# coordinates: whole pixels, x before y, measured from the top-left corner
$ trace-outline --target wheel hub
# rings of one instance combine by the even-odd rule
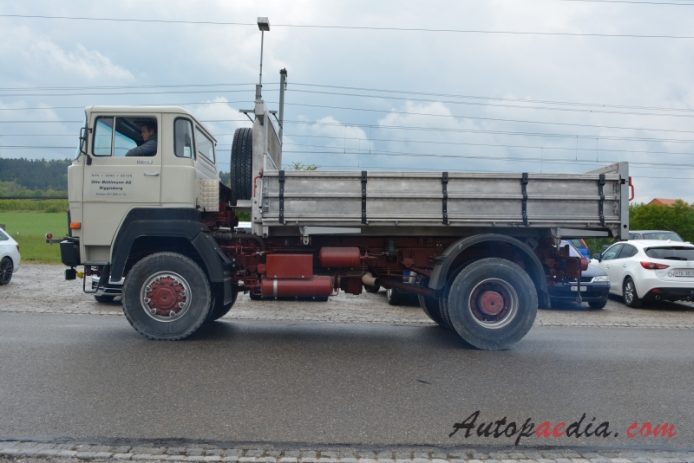
[[[480,310],[482,312],[488,315],[494,316],[499,314],[504,308],[504,297],[498,292],[489,290],[481,292],[477,299],[477,306]]]
[[[160,321],[172,321],[181,317],[187,310],[190,304],[191,295],[189,286],[183,278],[176,274],[166,272],[157,274],[149,278],[143,287],[142,294],[143,309],[152,317]]]
[[[489,278],[478,283],[471,292],[468,302],[470,312],[474,321],[479,325],[489,329],[499,329],[508,325],[515,317],[519,309],[519,300],[518,295],[513,286],[503,279],[493,278]]]

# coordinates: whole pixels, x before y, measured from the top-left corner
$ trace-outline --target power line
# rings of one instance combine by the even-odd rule
[[[303,90],[298,90],[294,89],[293,92],[341,96],[346,96],[377,99],[384,99],[406,101],[417,101],[431,103],[435,103],[456,104],[478,106],[486,106],[521,109],[532,109],[567,112],[596,113],[649,116],[672,117],[694,117],[694,115],[682,114],[662,114],[637,112],[609,111],[594,109],[562,108],[558,108],[538,106],[528,106],[508,105],[488,103],[479,103],[462,101],[436,100],[375,95],[330,92]]]
[[[558,0],[556,1],[573,2],[598,3],[633,4],[654,5],[685,6],[694,6],[694,3],[665,2],[646,1],[624,0]]]
[[[390,156],[399,157],[432,158],[455,159],[477,159],[499,161],[497,160],[520,162],[535,162],[577,164],[595,164],[620,162],[617,160],[606,160],[600,161],[546,158],[542,157],[532,158],[506,157],[486,156],[458,155],[446,155],[423,153],[397,152],[389,151],[373,151],[369,153],[345,151],[313,151],[311,152],[286,150],[282,153],[321,154],[336,154],[362,156]],[[629,161],[630,166],[646,166],[650,168],[676,167],[679,168],[694,168],[694,164],[646,163],[648,162]]]
[[[26,97],[44,97],[48,96],[52,97],[75,96],[79,96],[86,95],[91,96],[96,95],[100,96],[107,95],[105,96],[140,95],[178,94],[188,94],[211,93],[219,93],[211,90],[201,90],[195,91],[189,90],[191,91],[168,91],[146,92],[110,92],[106,93],[96,92],[87,93],[83,92],[75,93],[45,94],[46,93],[20,94],[10,94],[0,95],[0,97],[15,97],[19,96]],[[245,89],[241,90],[224,90],[224,93],[234,93],[247,92],[250,90]]]
[[[392,114],[417,115],[435,117],[441,117],[459,120],[469,119],[519,123],[538,124],[581,127],[592,128],[601,128],[622,130],[651,131],[681,133],[694,133],[694,131],[688,130],[662,129],[656,128],[612,126],[603,125],[555,122],[533,121],[518,119],[508,119],[473,116],[463,116],[423,113],[406,111],[371,109],[324,105],[318,105],[298,103],[284,103],[288,106],[311,107],[319,108],[334,109]],[[0,108],[0,111],[46,110],[63,109],[83,109],[84,106],[59,106],[55,107],[17,108]],[[229,104],[248,103],[252,100],[242,100],[238,101],[226,101],[194,103],[170,103],[171,106],[185,106],[219,104]],[[268,104],[277,104],[277,102],[267,101]]]
[[[588,135],[558,134],[531,132],[502,131],[498,130],[464,129],[455,129],[437,128],[413,126],[396,126],[337,122],[333,123],[329,122],[318,122],[290,120],[284,120],[285,124],[321,125],[345,127],[354,127],[375,128],[381,130],[407,130],[431,132],[460,133],[472,133],[536,137],[605,140],[653,142],[682,143],[694,143],[694,140],[651,138],[602,136]],[[0,121],[0,124],[6,123],[10,124],[19,123],[29,124],[36,123],[83,123],[83,121],[28,121]],[[199,122],[208,123],[231,122],[248,122],[247,120],[241,119],[216,119],[212,120],[202,120]]]
[[[143,89],[148,88],[176,88],[199,87],[239,86],[255,86],[257,83],[222,83],[218,84],[173,84],[151,85],[124,85],[116,86],[112,85],[106,86],[83,86],[41,87],[0,87],[0,91],[27,91],[50,90],[63,90],[70,91],[77,90],[108,89],[118,89],[139,88]],[[263,84],[266,85],[279,85],[279,83],[268,83]]]
[[[341,148],[337,148],[323,147],[333,149],[338,151],[297,151],[285,150],[284,153],[289,154],[299,153],[304,155],[309,154],[334,154],[364,156],[381,156],[404,157],[427,158],[458,159],[479,159],[493,161],[533,162],[579,164],[586,164],[590,165],[597,164],[619,162],[616,160],[605,160],[601,161],[583,160],[562,159],[539,157],[530,158],[512,157],[481,156],[465,155],[449,155],[426,153],[418,153],[386,151],[373,150],[368,153],[361,152],[345,151]],[[653,163],[634,161],[629,161],[630,166],[646,166],[650,168],[694,168],[694,164]],[[75,146],[41,146],[19,145],[3,145],[2,148],[21,149],[67,149],[76,150]],[[298,146],[310,146],[319,147],[321,146],[290,144]]]
[[[165,106],[182,106],[205,105],[224,104],[253,103],[253,100],[239,100],[237,101],[228,101],[206,102],[177,103],[169,103]],[[85,109],[84,105],[80,106],[64,106],[42,107],[18,108],[0,108],[0,111],[13,111],[36,110],[43,110],[66,109]]]
[[[622,109],[655,110],[664,111],[679,111],[694,112],[694,109],[680,108],[671,108],[640,106],[618,105],[608,104],[572,102],[549,100],[522,99],[493,97],[473,95],[448,94],[424,92],[395,90],[345,86],[329,85],[309,83],[302,83],[292,82],[291,86],[299,86],[364,91],[384,93],[403,94],[428,96],[448,98],[454,98],[484,100],[545,104],[597,107],[602,108],[604,107]]]
[[[596,148],[560,147],[534,146],[484,143],[460,142],[427,141],[368,138],[365,139],[350,137],[315,136],[311,135],[286,134],[286,138],[328,138],[338,140],[353,140],[376,141],[421,144],[454,145],[473,146],[501,147],[531,149],[554,150],[562,150],[574,152],[578,151],[595,152]],[[694,153],[673,152],[667,151],[631,150],[624,150],[600,148],[600,152],[620,152],[624,153],[657,154],[682,155],[694,156]],[[220,134],[216,136],[232,136],[235,134]]]
[[[449,29],[390,27],[367,26],[289,24],[278,24],[272,27],[277,28],[324,29],[351,30],[365,30],[399,32],[418,32],[472,34],[501,35],[586,37],[621,38],[675,39],[694,39],[694,36],[656,35],[628,34],[586,33],[562,32],[516,31],[500,31],[467,29]],[[125,18],[70,17],[62,16],[29,15],[11,14],[0,14],[0,17],[19,17],[17,18],[72,20],[87,21],[118,22],[177,24],[235,26],[248,26],[257,27],[256,23],[247,23],[212,21],[171,20],[153,19]]]

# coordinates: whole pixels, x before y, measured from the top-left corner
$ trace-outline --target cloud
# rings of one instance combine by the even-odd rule
[[[48,37],[37,33],[25,27],[2,27],[0,33],[0,60],[7,62],[17,62],[22,63],[21,68],[12,70],[37,75],[49,75],[54,78],[62,74],[68,77],[90,82],[100,81],[113,82],[129,82],[136,79],[129,70],[112,62],[107,56],[96,50],[90,50],[78,42],[71,52],[57,44]]]

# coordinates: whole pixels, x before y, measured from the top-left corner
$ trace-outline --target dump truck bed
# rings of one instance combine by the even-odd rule
[[[391,233],[396,228],[401,235],[414,226],[419,233],[423,226],[441,230],[449,229],[451,234],[461,234],[461,228],[532,229],[569,229],[586,232],[584,236],[601,236],[587,232],[606,232],[610,236],[626,239],[628,234],[628,164],[621,163],[582,174],[439,172],[321,171],[264,171],[260,196],[262,215],[255,214],[255,223],[263,226],[265,235],[281,235],[284,229],[299,227],[359,227],[363,234]]]

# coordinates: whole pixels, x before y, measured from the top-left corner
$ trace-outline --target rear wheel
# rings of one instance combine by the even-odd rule
[[[466,342],[479,349],[488,350],[497,350],[506,349],[523,338],[531,328],[537,313],[538,301],[537,292],[529,275],[517,265],[505,259],[497,258],[487,258],[473,262],[463,269],[453,280],[446,299],[446,307],[451,326]]]
[[[394,306],[399,305],[402,301],[402,296],[399,291],[395,288],[388,288],[387,291],[386,295],[388,304]]]
[[[419,304],[422,309],[429,318],[443,328],[450,329],[444,320],[442,315],[440,301],[437,299],[419,294],[418,297]],[[421,282],[421,287],[427,287],[428,280],[426,279]]]
[[[188,257],[176,253],[165,252],[154,254],[146,257],[134,265],[125,281],[123,288],[123,308],[126,318],[137,331],[148,338],[156,340],[176,340],[185,338],[196,332],[207,318],[211,309],[212,295],[206,275],[200,267]]]
[[[8,257],[4,257],[0,262],[0,285],[6,285],[10,283],[13,274],[14,268],[12,260]]]
[[[640,308],[643,304],[643,300],[638,297],[635,286],[633,280],[628,276],[623,283],[623,298],[626,305],[631,308]]]
[[[240,200],[247,200],[251,199],[253,186],[252,171],[252,157],[253,155],[252,128],[240,128],[235,130],[231,152],[231,163],[230,174],[231,188],[235,199]]]

